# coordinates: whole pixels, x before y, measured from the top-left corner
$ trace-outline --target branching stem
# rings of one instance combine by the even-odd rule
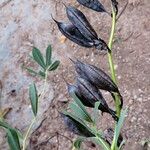
[[[26,150],[26,142],[30,134],[32,128],[35,122],[36,122],[37,116],[33,116],[35,117],[33,118],[29,127],[27,131],[23,140],[23,145],[22,150]],[[48,75],[48,68],[45,72],[44,86],[42,92],[41,91],[38,101],[39,104],[39,101],[43,98],[45,91],[47,81]]]
[[[108,46],[110,50],[108,52],[108,58],[110,70],[112,79],[116,85],[117,83],[116,75],[113,59],[112,48],[113,44],[115,31],[116,23],[116,14],[113,8],[112,9],[112,25],[111,32],[109,40],[109,42]],[[114,93],[115,101],[115,102],[116,113],[119,119],[121,111],[120,104],[120,96],[119,98],[118,94]],[[117,143],[115,143],[115,134],[111,145],[111,150],[118,150]],[[117,122],[116,123],[117,125]]]
[[[115,30],[116,24],[116,15],[113,9],[112,14],[112,25],[111,32],[109,40],[109,42],[108,46],[110,50],[108,52],[108,58],[110,70],[112,79],[116,85],[117,83],[117,82],[115,70],[113,59],[112,48],[114,37]],[[118,118],[120,115],[121,110],[120,107],[120,99],[118,95],[119,94],[114,94],[115,98],[115,105]]]

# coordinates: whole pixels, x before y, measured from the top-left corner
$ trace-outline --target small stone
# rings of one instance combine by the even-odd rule
[[[121,76],[118,76],[118,79],[121,79]]]
[[[130,99],[129,101],[129,105],[132,105],[133,103],[133,99]]]
[[[137,99],[137,95],[135,95],[133,97],[135,101]]]
[[[135,122],[137,119],[137,118],[133,116],[131,119],[131,122]]]
[[[138,98],[137,99],[138,102],[142,102],[142,98],[140,97]]]

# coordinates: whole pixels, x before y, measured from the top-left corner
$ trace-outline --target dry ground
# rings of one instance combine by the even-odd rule
[[[36,80],[40,88],[44,82],[34,78],[21,69],[21,64],[24,63],[30,65],[28,61],[28,55],[33,45],[43,50],[43,51],[50,42],[53,48],[54,57],[60,60],[61,64],[58,70],[50,74],[48,84],[49,84],[45,98],[47,107],[41,118],[45,118],[38,130],[32,134],[30,141],[30,149],[43,150],[71,150],[71,141],[75,138],[72,134],[66,130],[60,117],[58,111],[67,108],[68,103],[71,99],[69,98],[64,80],[62,78],[63,75],[68,82],[73,82],[75,75],[73,65],[68,58],[76,58],[95,65],[107,71],[108,71],[107,55],[104,54],[93,49],[85,49],[67,40],[62,44],[60,39],[61,34],[55,24],[52,20],[50,14],[52,14],[58,20],[67,21],[64,7],[61,0],[42,0],[20,1],[16,0],[8,1],[4,5],[4,0],[0,4],[0,49],[0,59],[2,63],[0,65],[0,77],[3,87],[2,97],[1,99],[3,108],[11,107],[12,109],[5,118],[15,127],[17,127],[22,130],[25,130],[28,124],[25,113],[26,107],[29,106],[27,89],[28,85],[32,80]],[[150,0],[128,0],[129,1],[126,9],[118,21],[117,26],[113,51],[116,67],[119,87],[124,99],[124,108],[129,107],[128,116],[124,125],[122,132],[126,140],[125,150],[145,150],[141,143],[144,140],[150,139],[150,68],[150,54],[149,50],[150,44]],[[75,0],[70,1],[64,0],[62,1],[67,5],[72,5],[77,7],[83,11],[101,38],[108,40],[111,24],[111,18],[105,14],[100,14],[79,6]],[[113,121],[108,115],[104,114],[100,121],[99,126],[100,128],[104,129],[113,125]],[[9,149],[5,143],[5,133],[0,129],[1,138],[0,136],[0,149],[2,150]],[[119,0],[119,10],[122,10],[127,2],[127,0]],[[15,88],[17,92],[14,96],[7,94]],[[109,8],[109,1],[105,0],[102,0],[107,8]],[[27,117],[31,119],[30,112]],[[105,96],[109,98],[108,94],[106,92]],[[98,149],[96,148],[86,148],[84,149]],[[21,119],[26,121],[16,121]]]

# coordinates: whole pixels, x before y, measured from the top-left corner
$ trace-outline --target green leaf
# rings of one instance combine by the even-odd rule
[[[34,83],[30,85],[29,90],[29,95],[32,108],[32,110],[35,116],[37,115],[38,105],[38,95],[36,87]]]
[[[111,149],[108,143],[101,137],[91,137],[87,139],[90,139],[92,141],[96,144],[97,144],[102,147],[103,150],[111,150]]]
[[[87,112],[85,107],[80,100],[81,99],[77,99],[79,98],[73,93],[71,95],[74,100],[76,103],[81,109],[88,118],[90,118],[90,122],[94,122],[93,121],[89,113]]]
[[[35,61],[45,70],[46,70],[46,64],[45,64],[43,56],[39,49],[38,50],[35,46],[32,51],[32,54]]]
[[[74,149],[80,150],[82,142],[86,139],[84,137],[80,137],[76,139],[73,144]]]
[[[99,101],[95,103],[95,106],[93,112],[93,118],[95,125],[98,118],[98,114],[99,110],[98,110],[100,103],[100,101]]]
[[[75,116],[76,116],[82,120],[84,120],[88,122],[93,122],[91,118],[77,105],[75,103],[71,103],[69,106],[69,108],[73,111]]]
[[[51,63],[51,59],[52,51],[51,45],[49,45],[46,50],[46,66],[49,67]]]
[[[16,131],[11,129],[8,129],[7,132],[7,138],[9,146],[11,150],[21,150],[19,139],[18,135]]]
[[[39,75],[43,78],[45,78],[46,75],[45,72],[41,71],[39,71],[38,74]]]
[[[121,129],[123,125],[123,123],[125,119],[127,112],[128,109],[126,107],[126,109],[122,111],[118,122],[115,128],[114,135],[114,140],[116,146],[117,144],[117,143],[121,130]]]
[[[6,129],[10,129],[15,131],[16,132],[17,132],[19,137],[22,137],[22,133],[17,129],[13,128],[7,123],[4,121],[0,121],[0,126]]]
[[[82,128],[84,128],[90,133],[94,135],[93,131],[85,124],[85,122],[73,114],[69,112],[65,111],[61,112],[65,115],[67,115],[71,117],[72,119],[73,117],[73,121],[74,119],[77,123],[78,121],[78,125],[81,124]]]
[[[52,71],[56,70],[60,63],[61,62],[57,60],[53,63],[52,63],[48,70],[51,71]]]
[[[39,74],[30,68],[24,67],[29,73],[35,76]]]

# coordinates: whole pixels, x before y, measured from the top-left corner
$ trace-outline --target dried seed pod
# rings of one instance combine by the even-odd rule
[[[54,20],[57,24],[59,29],[64,36],[65,36],[72,41],[81,46],[90,48],[94,46],[94,43],[91,41],[90,41],[84,37],[76,27],[72,24],[70,24],[59,22],[55,20]]]
[[[92,137],[95,135],[93,134],[84,126],[79,122],[73,118],[68,115],[61,113],[61,115],[63,119],[65,124],[68,128],[68,130],[74,133],[75,134],[82,136],[88,137]]]
[[[100,101],[99,111],[100,109],[102,112],[106,112],[112,115],[113,118],[117,121],[118,119],[114,111],[110,109],[108,105],[103,97],[101,93],[98,89],[98,88],[93,85],[88,81],[85,79],[78,77],[77,80],[76,88],[75,93],[79,98],[85,106],[89,107],[93,107],[95,106],[95,102]]]
[[[82,99],[82,95],[81,95],[79,90],[76,85],[73,85],[67,84],[68,88],[68,92],[70,95],[74,93],[76,94],[76,96],[80,99],[84,106],[89,107],[94,107],[94,106],[93,103],[92,105],[90,101],[83,98]]]
[[[105,130],[104,133],[104,138],[107,142],[107,143],[111,145],[113,139],[114,133],[114,132],[112,128],[109,128]],[[117,146],[119,147],[123,140],[123,138],[121,134],[120,133],[118,140]]]
[[[77,0],[79,3],[86,7],[96,11],[99,12],[107,12],[103,5],[97,0]]]
[[[99,36],[97,34],[83,13],[79,10],[73,7],[69,6],[70,7],[66,7],[66,9],[67,15],[69,19],[74,26],[76,26],[76,27],[84,37],[93,43],[93,47],[94,46],[98,49],[105,50],[109,50],[109,49],[105,41],[97,37]]]
[[[105,50],[109,50],[109,49],[105,41],[99,38],[98,37],[96,33],[92,27],[89,23],[86,18],[82,12],[73,7],[66,7],[68,17],[72,23],[73,24],[69,24],[56,21],[52,16],[52,18],[56,23],[58,27],[62,34],[66,36],[69,39],[79,45],[85,47],[90,48],[94,47],[98,49]]]
[[[75,63],[74,61],[75,65],[76,71],[80,77],[81,77],[88,80],[91,83],[96,86],[100,89],[101,89],[111,92],[115,92],[119,93],[118,87],[117,86],[107,74],[103,71],[95,66],[88,64],[86,64],[78,60]]]
[[[78,98],[80,99],[84,106],[94,108],[95,104],[95,102],[99,101],[101,102],[99,108],[102,112],[106,112],[112,115],[112,116],[117,122],[118,118],[115,113],[115,111],[111,110],[108,106],[100,91],[94,86],[89,82],[86,80],[81,78],[77,78],[77,84],[75,85],[71,85],[67,83],[68,91],[69,94],[75,93]]]
[[[75,25],[82,34],[83,35],[88,39],[91,40],[98,40],[98,36],[94,29],[93,28],[90,24],[89,22],[83,13],[79,10],[74,7],[70,6],[68,7],[66,7],[66,12],[69,19],[73,25]]]

